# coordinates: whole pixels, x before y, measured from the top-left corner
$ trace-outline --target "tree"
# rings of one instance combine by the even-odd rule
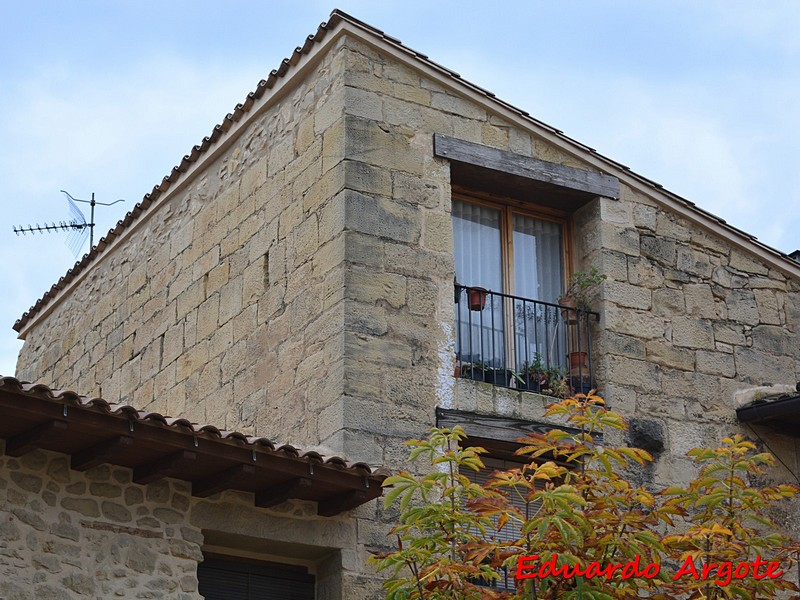
[[[762,561],[759,572],[749,563],[767,558],[787,568],[795,545],[763,514],[773,504],[796,495],[799,489],[786,485],[763,488],[750,487],[747,480],[771,464],[771,455],[755,453],[755,447],[739,437],[723,439],[721,447],[694,450],[689,454],[702,466],[699,475],[686,489],[674,487],[656,493],[628,481],[631,472],[653,460],[646,451],[627,447],[609,447],[598,442],[603,431],[626,429],[624,418],[605,408],[603,400],[592,393],[563,400],[549,407],[547,415],[563,419],[570,427],[526,436],[518,453],[523,461],[519,468],[495,472],[485,486],[474,483],[463,473],[484,468],[481,448],[461,447],[466,434],[460,429],[433,429],[428,440],[410,440],[412,463],[425,459],[431,469],[420,477],[404,472],[387,479],[386,507],[400,503],[400,523],[393,529],[398,549],[374,556],[371,561],[390,575],[385,584],[388,599],[597,599],[770,598],[780,590],[797,590],[783,578],[766,577],[767,563]],[[499,568],[520,576],[514,590],[498,590],[486,586],[499,579]],[[736,568],[748,562],[748,573],[736,580]],[[514,532],[510,540],[501,541],[494,531]]]

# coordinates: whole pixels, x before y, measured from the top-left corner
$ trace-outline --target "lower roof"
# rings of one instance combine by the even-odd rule
[[[37,448],[70,455],[71,469],[84,471],[104,463],[131,468],[134,483],[145,484],[167,477],[191,482],[193,496],[205,497],[227,489],[252,492],[256,506],[269,507],[290,499],[316,501],[319,515],[330,516],[352,509],[381,495],[383,482],[388,473],[382,469],[374,470],[364,463],[351,463],[340,457],[327,457],[313,451],[304,452],[290,445],[278,445],[264,438],[249,437],[241,433],[221,430],[211,425],[197,425],[185,419],[165,417],[157,413],[140,411],[130,406],[89,398],[70,391],[54,391],[45,385],[22,382],[12,377],[0,377],[0,439],[5,439],[5,455],[20,456]]]

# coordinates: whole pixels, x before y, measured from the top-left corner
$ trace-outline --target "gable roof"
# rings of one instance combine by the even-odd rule
[[[342,35],[351,35],[404,63],[433,80],[481,105],[488,110],[535,134],[567,153],[577,157],[601,171],[618,177],[621,181],[698,225],[723,238],[786,274],[800,280],[800,265],[786,254],[758,241],[756,237],[730,225],[723,219],[699,207],[695,203],[667,190],[660,184],[634,172],[628,167],[567,136],[561,131],[533,117],[527,112],[497,98],[495,94],[462,78],[459,74],[433,61],[426,55],[410,48],[382,31],[335,8],[327,22],[323,22],[299,47],[249,93],[244,102],[239,104],[197,145],[112,229],[30,308],[13,324],[14,331],[21,332],[37,316],[46,314],[45,308],[54,300],[78,283],[89,266],[102,258],[125,238],[164,201],[207,159],[211,159],[231,144],[237,132],[270,105],[279,92],[307,70]]]

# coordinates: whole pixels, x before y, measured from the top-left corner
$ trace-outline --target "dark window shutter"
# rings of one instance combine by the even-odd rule
[[[315,580],[313,575],[308,574],[305,568],[292,565],[262,564],[251,562],[212,558],[206,558],[204,562],[198,565],[199,591],[206,600],[314,600]]]

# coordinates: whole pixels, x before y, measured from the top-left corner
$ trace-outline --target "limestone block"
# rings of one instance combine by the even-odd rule
[[[335,166],[339,164],[345,155],[345,121],[343,117],[331,124],[323,134],[322,159],[322,171],[325,173]]]
[[[698,350],[696,356],[697,369],[699,372],[726,377],[733,377],[737,374],[733,355],[720,352],[713,352],[702,350]]]
[[[438,288],[433,284],[427,281],[413,278],[408,278],[406,283],[407,287],[407,302],[409,312],[414,315],[427,316],[436,315],[437,305]]]
[[[316,214],[311,214],[295,229],[291,247],[293,247],[294,252],[293,265],[296,268],[312,259],[318,251],[319,245],[319,228]]]
[[[601,222],[599,229],[599,240],[601,249],[615,251],[634,256],[640,256],[640,238],[637,230],[629,227],[622,227],[612,223]],[[587,242],[587,248],[591,249],[591,244]]]
[[[396,200],[428,208],[435,208],[443,204],[446,194],[449,202],[449,190],[443,190],[444,184],[432,179],[428,179],[394,170],[391,174],[392,180],[392,187],[391,196]]]
[[[661,388],[660,379],[660,370],[658,366],[649,362],[620,356],[610,356],[608,367],[608,382],[634,389],[641,392],[652,393],[660,392]]]
[[[242,310],[243,302],[243,283],[244,277],[242,275],[229,281],[219,292],[219,317],[218,324],[222,325],[228,322]]]
[[[650,312],[642,312],[626,308],[609,305],[601,312],[602,326],[607,330],[644,339],[659,339],[665,335],[665,321]]]
[[[386,317],[386,309],[382,306],[377,306],[374,304],[367,304],[359,302],[347,301],[345,305],[345,311],[344,326],[346,330],[355,333],[378,336],[385,334],[388,330],[388,325]]]
[[[612,302],[620,306],[625,307],[644,310],[650,310],[652,302],[652,294],[649,289],[621,282],[607,280],[602,285],[602,299],[607,302]]]
[[[416,150],[411,147],[409,138],[395,131],[396,128],[385,131],[386,126],[379,123],[347,115],[346,120],[347,134],[345,138],[345,157],[381,167],[395,169],[419,175],[424,174],[423,157]]]
[[[784,384],[795,380],[795,362],[793,357],[770,355],[760,349],[741,347],[735,347],[734,352],[738,376],[754,384],[765,385]]]
[[[372,198],[350,190],[345,192],[345,219],[349,229],[398,241],[415,243],[420,239],[421,231],[421,216],[418,211],[406,205],[381,198]]]
[[[375,92],[355,87],[345,86],[344,91],[344,110],[346,114],[373,120],[379,121],[383,120],[381,96]]]
[[[746,345],[746,338],[744,332],[744,326],[736,323],[728,323],[714,322],[713,326],[715,341],[733,345]]]
[[[344,160],[344,167],[345,179],[344,184],[347,188],[372,195],[392,196],[392,184],[390,172],[384,168],[380,168],[361,162],[349,160]]]
[[[508,131],[509,137],[508,147],[509,151],[527,156],[532,156],[532,141],[529,133],[518,129],[515,127],[510,127]]]
[[[702,252],[697,251],[687,246],[679,245],[677,249],[677,257],[676,266],[678,270],[693,276],[697,276],[706,279],[710,278],[712,274],[713,268],[708,255]]]
[[[344,111],[344,89],[341,89],[327,98],[317,106],[314,112],[314,131],[316,135],[320,135],[332,125],[337,119],[341,118]]]
[[[453,253],[453,232],[452,219],[450,214],[431,211],[424,212],[424,233],[423,246],[436,252],[449,253]]]
[[[614,200],[607,198],[599,198],[600,212],[600,217],[603,221],[624,226],[632,226],[633,222],[632,209],[633,207],[630,203],[619,200]]]
[[[664,211],[659,211],[657,215],[656,232],[657,237],[666,238],[681,241],[689,241],[691,238],[691,231],[673,215]]]
[[[395,342],[388,339],[359,335],[349,332],[345,332],[346,372],[346,377],[350,377],[352,373],[350,365],[360,365],[356,368],[361,368],[361,363],[365,361],[390,367],[410,367],[412,363],[412,350],[407,344]]]
[[[243,276],[242,304],[246,306],[258,301],[269,284],[268,273],[267,256],[265,255],[246,267]]]
[[[508,127],[498,127],[485,122],[481,129],[481,143],[484,145],[496,148],[506,149],[508,146]]]
[[[292,197],[299,200],[312,186],[318,182],[322,173],[322,164],[316,157],[312,157],[309,164],[295,175],[289,171],[295,166],[301,166],[300,159],[290,164],[286,170],[286,180],[292,182]],[[303,154],[303,158],[311,156],[311,149]],[[302,207],[302,202],[295,200],[298,205]]]
[[[434,92],[431,97],[431,106],[442,111],[465,117],[484,121],[488,118],[484,109],[456,95],[446,92]]]
[[[267,166],[267,160],[264,158],[257,160],[257,161],[243,172],[239,183],[240,191],[240,196],[243,198],[252,194],[266,182]]]
[[[183,343],[183,322],[179,322],[168,329],[164,335],[164,344],[162,352],[162,360],[165,365],[170,363],[183,353],[184,346]]]
[[[768,289],[756,289],[753,291],[758,309],[759,317],[759,322],[763,324],[774,325],[780,325],[782,321],[779,313],[778,298],[774,290]]]
[[[373,71],[346,71],[345,84],[350,87],[375,92],[383,96],[391,96],[394,88],[394,83],[390,80]],[[400,86],[404,88],[409,86]]]
[[[691,241],[693,245],[722,256],[723,255],[727,256],[730,251],[730,246],[719,239],[712,236],[702,231],[694,230],[691,235]]]
[[[729,265],[731,268],[742,272],[766,276],[769,274],[769,269],[761,263],[740,251],[735,249],[731,252]]]
[[[345,242],[344,259],[351,263],[374,267],[381,269],[385,262],[384,243],[381,238],[371,235],[366,235],[352,231],[347,231],[345,234]]]
[[[728,311],[728,319],[749,325],[757,325],[759,322],[759,313],[755,298],[753,291],[745,289],[732,289],[725,299]]]
[[[633,224],[639,228],[655,232],[657,220],[657,208],[649,205],[636,202],[633,205],[632,210]]]
[[[452,253],[440,253],[403,244],[392,243],[387,241],[384,246],[386,266],[387,271],[415,277],[434,278],[444,278],[452,281],[455,274],[454,260]]]
[[[201,340],[211,335],[218,325],[220,304],[219,299],[219,294],[213,294],[198,307],[197,328],[197,337]]]
[[[677,246],[675,241],[656,236],[646,235],[641,235],[641,252],[642,256],[649,258],[666,267],[675,267],[676,263]]]
[[[479,143],[481,139],[482,127],[482,122],[477,120],[472,119],[460,118],[456,116],[451,116],[447,120],[447,128],[452,127],[452,135],[456,138]],[[442,129],[441,132],[445,133],[448,129]]]
[[[686,306],[687,315],[713,319],[717,316],[714,297],[710,285],[706,284],[688,284],[683,287],[683,290]]]
[[[710,321],[689,317],[676,317],[672,319],[672,337],[673,343],[677,346],[714,350],[714,342],[713,328]]]
[[[659,264],[647,258],[632,256],[627,257],[627,279],[631,284],[654,290],[657,290],[664,285],[664,268]]]
[[[769,325],[760,325],[752,328],[752,348],[755,350],[761,350],[773,354],[779,354],[789,356],[797,356],[800,351],[800,342],[795,334],[781,327]]]
[[[352,268],[345,273],[345,297],[369,304],[384,302],[395,308],[399,308],[405,305],[406,299],[406,278],[400,275]]]
[[[652,340],[647,342],[646,348],[647,360],[656,364],[672,369],[691,371],[695,369],[695,352],[684,348],[677,348],[671,344],[661,340]]]
[[[679,316],[685,314],[685,298],[682,290],[671,288],[663,288],[652,291],[652,309],[654,314],[667,317]]]
[[[599,345],[598,350],[598,356],[602,356],[608,354],[612,354],[624,356],[631,358],[644,359],[646,355],[645,350],[645,342],[633,336],[610,332],[604,332],[603,335],[596,340]]]
[[[752,289],[769,289],[786,291],[787,287],[785,277],[774,271],[770,271],[770,277],[756,276],[752,276],[748,278],[749,286]]]

